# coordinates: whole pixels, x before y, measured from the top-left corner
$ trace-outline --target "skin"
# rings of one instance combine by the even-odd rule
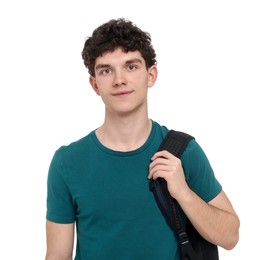
[[[151,130],[151,122],[148,116],[147,101],[148,89],[154,85],[156,81],[158,73],[155,65],[147,69],[144,59],[138,51],[125,53],[120,48],[112,52],[106,53],[97,58],[95,65],[95,77],[91,76],[89,80],[92,87],[97,95],[100,96],[105,105],[105,116],[104,123],[96,130],[96,134],[100,142],[105,146],[111,149],[121,151],[129,151],[137,149],[144,144],[148,137]],[[150,179],[155,179],[162,176],[167,182],[168,188],[171,194],[178,202],[192,223],[195,227],[205,239],[226,249],[230,250],[237,244],[239,237],[239,219],[226,195],[223,191],[209,203],[205,202],[194,193],[188,186],[185,179],[181,161],[167,151],[162,151],[157,153],[152,157],[148,177]],[[61,260],[72,259],[74,236],[74,224],[59,224],[47,221],[46,225],[47,239],[47,251],[46,260]]]
[[[150,165],[148,179],[155,179],[159,177],[164,178],[167,182],[168,189],[172,197],[176,199],[191,222],[202,236],[207,240],[228,250],[232,250],[239,240],[239,228],[240,224],[239,219],[232,206],[230,201],[224,191],[221,191],[214,199],[207,203],[194,193],[188,186],[185,179],[181,160],[166,151],[162,151],[155,154],[152,158],[152,162]]]
[[[45,259],[48,260],[72,260],[73,249],[74,235],[74,224],[60,224],[49,221],[46,221],[46,234],[47,250]]]

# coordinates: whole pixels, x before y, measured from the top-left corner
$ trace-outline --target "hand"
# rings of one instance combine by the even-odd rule
[[[151,159],[151,163],[149,167],[149,173],[148,178],[151,179],[156,179],[160,177],[165,179],[167,183],[168,190],[172,197],[177,199],[178,195],[183,191],[188,190],[188,186],[185,180],[184,173],[182,166],[181,160],[173,155],[167,151],[162,151],[155,153],[155,154]]]

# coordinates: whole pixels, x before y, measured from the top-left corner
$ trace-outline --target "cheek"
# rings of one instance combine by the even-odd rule
[[[108,76],[107,77],[99,78],[96,80],[96,84],[99,90],[100,89],[106,89],[111,87],[112,85],[112,77]]]
[[[111,82],[108,78],[106,79],[101,80],[97,79],[96,81],[95,88],[94,88],[97,94],[101,96],[107,94],[109,91],[111,86]]]

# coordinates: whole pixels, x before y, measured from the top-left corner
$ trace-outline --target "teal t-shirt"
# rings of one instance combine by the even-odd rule
[[[157,205],[153,194],[149,189],[148,170],[150,159],[157,150],[168,130],[167,128],[153,121],[151,133],[143,146],[133,151],[123,152],[111,150],[102,145],[96,137],[95,131],[70,145],[59,148],[54,155],[48,172],[47,213],[47,220],[59,223],[76,223],[77,235],[76,253],[75,260],[82,260],[96,259],[103,260],[113,259],[124,260],[178,260],[180,254],[176,239],[172,231],[166,222]],[[220,184],[216,179],[207,157],[196,141],[191,140],[181,158],[186,178],[191,189],[207,202],[219,194],[222,188]]]

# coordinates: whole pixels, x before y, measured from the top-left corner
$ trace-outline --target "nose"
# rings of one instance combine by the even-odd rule
[[[114,76],[114,80],[113,85],[116,87],[124,85],[126,85],[127,81],[126,80],[125,73],[121,70],[116,70]]]

